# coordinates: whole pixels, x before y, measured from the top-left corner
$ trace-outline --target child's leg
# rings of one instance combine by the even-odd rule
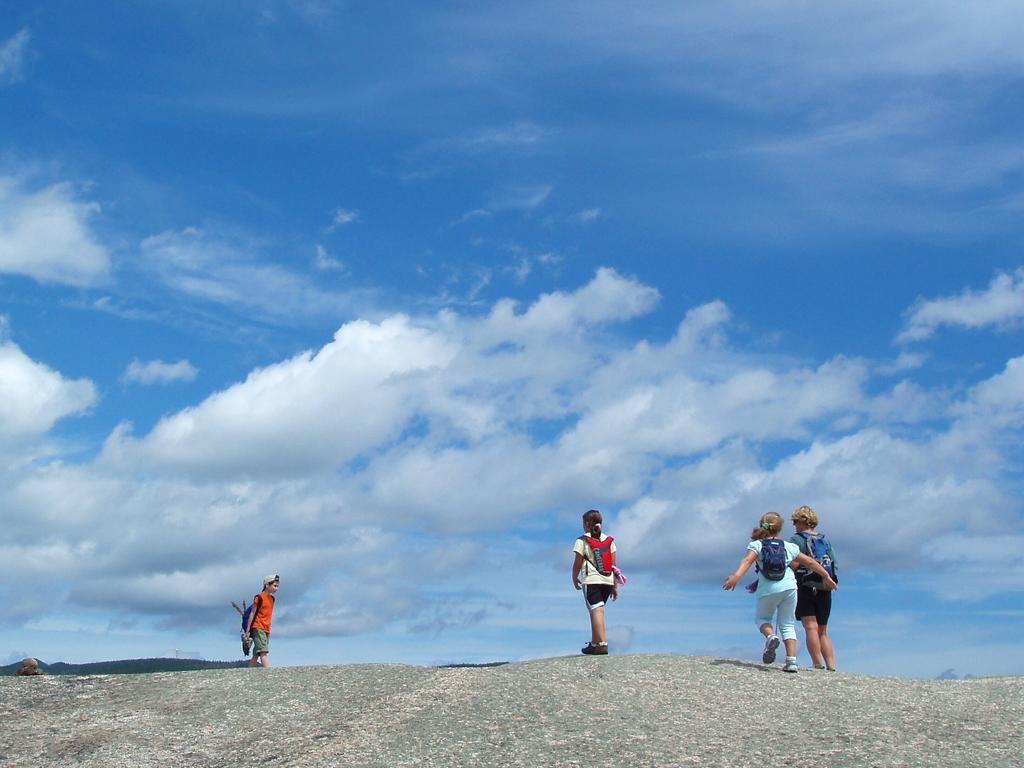
[[[607,642],[605,623],[605,608],[603,604],[602,606],[594,608],[590,610],[590,619],[592,631],[592,644],[595,645],[603,644]]]
[[[769,595],[758,598],[755,613],[755,622],[761,634],[767,638],[774,634],[774,618],[779,602],[779,595]]]
[[[779,595],[766,595],[758,598],[758,606],[754,612],[754,622],[758,627],[758,631],[766,637],[770,637],[775,634],[775,610],[778,606]]]
[[[779,639],[773,632],[773,618],[779,602],[779,595],[768,595],[758,599],[755,618],[755,622],[760,632],[766,639],[765,645],[762,654],[762,662],[768,664],[773,663],[776,657],[776,649],[779,644]]]
[[[777,611],[779,632],[784,642],[788,659],[796,659],[796,644],[797,636],[795,626],[795,612],[797,600],[796,588],[786,592],[779,603]]]
[[[819,667],[825,664],[822,655],[822,650],[820,640],[820,634],[824,627],[819,627],[815,616],[804,616],[801,620],[805,633],[806,644],[808,653],[814,666]]]
[[[604,646],[604,653],[607,649],[607,638],[605,626],[605,605],[611,589],[600,585],[584,585],[582,590],[584,601],[587,607],[591,625],[592,637],[588,647]],[[585,649],[584,653],[590,652]]]

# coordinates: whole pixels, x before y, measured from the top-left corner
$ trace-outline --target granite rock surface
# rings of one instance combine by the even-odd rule
[[[590,766],[932,766],[1024,766],[1024,677],[990,678],[956,681],[926,681],[861,676],[803,669],[796,676],[753,662],[705,657],[614,655],[606,657],[562,657],[483,668],[431,668],[391,665],[361,665],[219,670],[132,675],[0,678],[0,767],[91,766],[102,768],[237,766]]]

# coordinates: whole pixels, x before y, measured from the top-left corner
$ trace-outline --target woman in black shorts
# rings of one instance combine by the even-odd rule
[[[798,585],[796,617],[802,624],[805,631],[806,645],[814,667],[820,669],[836,670],[834,648],[827,629],[832,603],[832,591],[822,588],[820,577],[802,568],[796,571]],[[825,537],[816,530],[820,519],[811,507],[805,505],[794,510],[792,521],[797,533],[788,540],[799,547],[802,553],[815,558],[814,547],[822,547],[830,561],[832,576],[838,583],[838,577],[831,545]],[[827,569],[829,564],[822,563]]]

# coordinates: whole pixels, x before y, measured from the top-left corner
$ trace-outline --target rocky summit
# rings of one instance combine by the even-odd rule
[[[797,675],[747,661],[702,657],[615,655],[606,657],[562,657],[483,668],[429,668],[393,665],[366,665],[214,670],[131,675],[0,677],[0,766],[92,766],[106,768],[234,766],[544,766],[614,767],[669,766],[976,766],[988,768],[1023,764],[1024,678],[989,678],[955,681],[924,681],[854,675],[804,669]]]

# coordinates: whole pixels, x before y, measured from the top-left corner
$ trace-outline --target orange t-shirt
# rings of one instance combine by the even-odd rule
[[[261,593],[255,596],[253,603],[256,607],[256,612],[252,622],[251,627],[261,629],[270,634],[271,620],[275,599],[271,594]]]

